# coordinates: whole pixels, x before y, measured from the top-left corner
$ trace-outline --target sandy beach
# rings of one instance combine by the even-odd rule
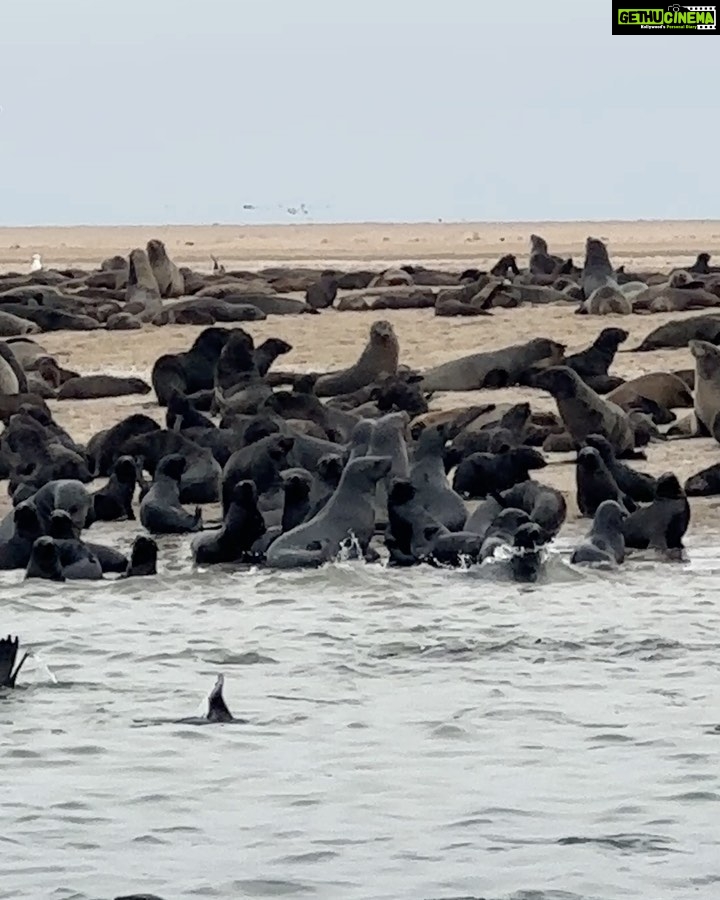
[[[700,250],[713,251],[720,243],[720,221],[685,222],[475,223],[402,225],[180,226],[117,228],[0,228],[0,265],[4,271],[27,271],[32,252],[41,252],[46,266],[97,266],[104,257],[126,252],[153,237],[163,239],[176,262],[209,271],[212,253],[228,266],[251,269],[278,264],[355,268],[416,262],[456,270],[512,251],[525,264],[530,232],[543,234],[553,252],[570,253],[581,263],[585,238],[591,234],[607,241],[611,257],[629,266],[663,271],[692,262]],[[384,317],[392,322],[400,340],[401,362],[421,369],[476,351],[494,349],[541,336],[561,341],[572,353],[589,345],[604,326],[617,324],[631,332],[625,347],[633,347],[651,330],[669,320],[698,313],[591,317],[574,315],[571,306],[545,306],[493,311],[493,316],[473,319],[436,318],[431,310],[385,311],[381,313],[324,311],[320,316],[284,316],[242,325],[255,337],[279,336],[292,344],[294,350],[283,359],[283,367],[318,372],[350,364],[357,358],[373,320]],[[189,326],[144,327],[141,332],[53,332],[38,339],[63,365],[83,373],[137,374],[149,381],[153,361],[163,353],[187,349],[201,328]],[[81,442],[132,412],[141,411],[163,421],[164,415],[150,395],[113,400],[49,402],[59,423]],[[655,475],[671,469],[681,479],[720,460],[720,449],[713,439],[653,443],[647,450],[648,460],[635,465]],[[628,379],[652,371],[672,371],[694,366],[688,349],[636,354],[619,352],[611,371]],[[554,401],[543,392],[521,389],[435,395],[431,409],[528,398],[537,409],[555,409]],[[568,495],[571,521],[576,518],[573,457],[553,454],[538,479],[561,489]],[[714,531],[720,527],[720,499],[694,500],[691,530]],[[2,485],[2,505],[6,508],[6,489]]]

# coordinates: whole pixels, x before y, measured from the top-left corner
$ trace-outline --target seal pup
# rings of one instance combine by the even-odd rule
[[[35,541],[32,548],[31,555],[26,570],[25,579],[31,579],[35,578],[62,582],[66,580],[62,569],[58,547],[53,539],[47,536],[42,536]]]
[[[543,568],[544,560],[544,547],[548,537],[536,522],[528,522],[519,526],[513,538],[512,553],[509,563],[510,571],[513,580],[519,583],[535,583],[539,578]]]
[[[252,552],[253,545],[266,533],[265,523],[257,504],[257,492],[253,482],[246,480],[235,485],[232,491],[229,506],[224,518],[222,527],[216,532],[204,532],[193,539],[192,546],[193,557],[197,564],[212,564],[243,561],[251,562],[254,558]]]
[[[653,476],[635,470],[617,459],[610,443],[601,435],[592,434],[587,439],[587,445],[596,449],[599,453],[605,465],[610,472],[622,494],[626,495],[636,502],[650,502],[655,498],[656,486],[656,480]]]
[[[186,464],[184,458],[177,453],[162,458],[157,467],[152,485],[140,504],[140,521],[147,530],[155,534],[178,534],[198,531],[202,529],[202,514],[199,506],[193,515],[185,511],[180,502],[180,483]]]
[[[613,268],[610,262],[606,246],[601,240],[590,237],[586,239],[585,257],[581,279],[581,287],[586,298],[590,298],[595,290],[607,286],[617,289],[618,287],[614,274]]]
[[[71,519],[67,512],[60,510],[52,512],[49,535],[54,541],[59,554],[60,562],[65,579],[76,580],[97,580],[102,578],[103,570],[99,560],[93,553],[88,545],[83,542],[75,530]]]
[[[122,456],[115,463],[108,484],[92,494],[92,506],[89,512],[86,528],[95,521],[115,521],[123,519],[134,521],[136,517],[132,506],[138,474],[136,461],[131,456]]]
[[[704,435],[715,435],[717,414],[720,410],[720,350],[715,346],[707,341],[691,340],[688,345],[695,360],[695,384],[694,411],[698,433]]]
[[[13,532],[7,539],[0,541],[0,570],[22,569],[27,566],[35,540],[43,534],[35,507],[30,501],[18,503],[13,512]]]
[[[544,468],[547,464],[541,453],[533,448],[521,446],[496,455],[488,453],[474,453],[465,458],[456,469],[453,479],[453,490],[462,497],[466,499],[482,498],[494,492],[500,492],[528,479],[532,470]]]
[[[516,508],[527,512],[531,520],[539,524],[545,533],[551,538],[558,534],[566,518],[567,508],[566,502],[562,493],[556,489],[532,480],[528,480],[517,484],[503,492],[499,497],[500,502],[507,508]]]
[[[16,663],[19,646],[19,638],[8,635],[4,638],[0,638],[0,688],[14,688],[20,671],[28,656],[28,652],[26,650],[16,667]]]
[[[134,539],[128,564],[122,578],[152,576],[157,574],[157,565],[158,547],[156,542],[151,538],[140,534]]]
[[[624,524],[625,543],[627,547],[642,550],[650,548],[655,550],[680,552],[684,549],[683,538],[690,523],[690,508],[687,497],[676,476],[669,471],[658,478],[655,499],[650,505],[637,510],[628,517]]]
[[[375,530],[375,512],[374,497],[377,483],[390,472],[393,460],[389,457],[364,456],[347,463],[337,489],[324,508],[313,518],[283,535],[270,545],[267,555],[267,565],[276,568],[286,568],[316,566],[335,558],[346,540],[354,538],[361,552],[365,554]]]
[[[635,509],[635,504],[629,498],[625,498],[598,450],[590,445],[579,450],[576,461],[576,494],[578,509],[583,517],[592,517],[602,502],[606,500],[614,500],[623,507],[631,511]]]
[[[318,397],[325,397],[351,393],[374,382],[382,381],[385,377],[397,374],[399,358],[399,343],[392,324],[385,320],[378,320],[371,325],[368,342],[359,358],[354,365],[346,369],[319,377],[315,386],[315,392]]]
[[[608,499],[602,502],[597,508],[591,528],[583,541],[574,549],[570,561],[574,564],[584,564],[603,563],[617,565],[625,561],[625,540],[623,531],[624,523],[627,518],[627,511],[616,501]]]
[[[603,399],[584,383],[574,370],[566,366],[550,367],[537,374],[534,380],[535,386],[547,391],[555,398],[559,413],[569,434],[577,444],[583,444],[588,436],[593,433],[602,434],[611,444],[618,455],[628,454],[634,450],[635,442],[634,431],[629,417],[619,406]]]

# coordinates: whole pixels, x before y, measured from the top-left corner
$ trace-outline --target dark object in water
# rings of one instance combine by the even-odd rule
[[[14,688],[16,679],[28,655],[26,651],[16,668],[15,663],[17,658],[19,643],[19,638],[9,635],[5,638],[0,639],[0,687],[5,687]]]

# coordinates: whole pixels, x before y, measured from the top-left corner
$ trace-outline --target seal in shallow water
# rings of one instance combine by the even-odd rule
[[[65,581],[60,560],[59,550],[54,540],[48,536],[42,536],[35,541],[26,570],[25,578],[30,580],[34,578],[61,582]]]
[[[157,467],[152,485],[140,504],[140,521],[147,530],[155,534],[178,534],[199,531],[202,527],[201,509],[197,507],[194,514],[187,513],[180,503],[180,481],[186,466],[183,456],[172,454],[162,458]]]
[[[374,496],[377,483],[389,473],[392,463],[391,457],[364,456],[353,460],[346,466],[337,489],[324,508],[311,520],[280,536],[268,549],[267,558],[268,567],[287,568],[315,566],[336,557],[344,541],[353,537],[364,555],[375,530],[375,515]]]
[[[627,547],[639,549],[649,548],[664,551],[680,551],[684,549],[683,538],[690,522],[690,508],[686,495],[674,473],[667,472],[658,478],[655,499],[650,505],[634,512],[627,518],[624,524],[625,543]]]
[[[10,635],[0,639],[0,688],[11,688],[15,687],[17,677],[28,655],[26,651],[16,667],[19,644],[19,638]]]
[[[571,562],[575,564],[602,563],[618,564],[623,562],[625,557],[625,541],[623,533],[623,523],[627,517],[627,511],[614,500],[605,500],[599,506],[595,514],[592,525],[585,539],[575,549],[571,557]]]

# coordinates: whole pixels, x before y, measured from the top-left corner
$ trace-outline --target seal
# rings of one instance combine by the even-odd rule
[[[714,464],[689,477],[684,484],[685,493],[689,496],[715,496],[720,494],[720,464]]]
[[[617,405],[603,399],[581,380],[575,371],[566,366],[550,367],[536,375],[534,380],[535,386],[547,391],[555,398],[559,413],[569,434],[576,443],[582,445],[590,434],[600,434],[607,438],[615,451],[620,456],[632,452],[635,444],[634,430],[628,415]]]
[[[392,324],[384,320],[378,320],[371,325],[368,342],[358,360],[354,365],[346,369],[319,377],[314,388],[318,398],[350,393],[375,382],[380,381],[388,376],[397,374],[399,355],[399,344]]]
[[[214,386],[215,370],[222,351],[232,333],[229,329],[218,327],[203,329],[188,352],[174,354],[164,354],[157,359],[152,370],[151,380],[160,406],[167,406],[171,394],[188,395],[205,390],[211,390]]]
[[[26,570],[25,579],[33,579],[33,578],[64,582],[65,578],[62,569],[58,547],[52,537],[42,536],[36,540],[32,548],[31,555]]]
[[[638,347],[633,350],[624,352],[644,352],[662,349],[676,349],[688,346],[690,340],[701,340],[716,344],[720,339],[720,314],[697,316],[678,321],[672,321],[655,329],[646,336]]]
[[[338,288],[338,280],[334,271],[329,270],[323,272],[318,280],[309,285],[305,294],[305,302],[311,307],[316,310],[329,308],[333,305],[337,296]]]
[[[658,478],[655,499],[650,505],[637,510],[628,517],[624,524],[624,531],[626,547],[644,550],[649,548],[664,551],[682,552],[684,545],[682,540],[690,523],[690,508],[687,497],[676,476],[669,471]]]
[[[95,434],[88,443],[86,451],[91,470],[97,476],[109,476],[112,467],[119,456],[123,455],[123,446],[133,438],[161,431],[160,426],[151,418],[142,414],[133,414],[119,422],[110,429],[101,431]]]
[[[581,287],[586,298],[590,298],[594,291],[605,286],[610,286],[617,289],[618,285],[615,279],[613,267],[610,262],[606,246],[601,240],[590,237],[586,239],[585,257],[581,281]]]
[[[180,504],[180,481],[186,466],[185,459],[178,454],[170,454],[159,461],[152,485],[140,504],[140,521],[147,530],[154,534],[178,534],[199,531],[202,527],[201,509],[197,507],[194,515],[187,513]]]
[[[221,673],[217,678],[216,682],[208,698],[208,711],[206,715],[206,721],[213,723],[226,723],[235,720],[227,705],[223,697],[224,677]]]
[[[193,539],[192,552],[196,563],[202,565],[233,562],[254,562],[252,550],[254,544],[265,534],[266,526],[257,504],[257,493],[253,481],[240,481],[232,490],[229,507],[225,515],[222,527],[216,532],[204,532]]]
[[[606,284],[595,289],[585,301],[577,308],[576,313],[591,315],[604,315],[613,314],[628,315],[633,312],[633,303],[616,285]]]
[[[637,400],[647,399],[667,409],[682,408],[692,408],[694,404],[693,396],[684,380],[673,374],[664,372],[655,372],[640,376],[619,386],[608,394],[606,399],[624,408],[633,405]]]
[[[119,455],[128,455],[142,460],[143,467],[153,476],[161,459],[171,454],[182,454],[184,465],[180,486],[180,502],[185,503],[215,503],[220,497],[220,484],[222,469],[214,457],[211,449],[199,445],[189,439],[182,433],[164,430],[157,430],[128,440],[120,447]]]
[[[13,394],[28,393],[28,388],[27,380],[24,371],[14,355],[12,348],[5,341],[0,341],[0,393],[7,394]]]
[[[38,333],[41,329],[38,325],[24,318],[0,310],[0,337],[13,337],[22,335]]]
[[[695,360],[695,386],[694,411],[698,433],[704,435],[714,435],[716,430],[716,421],[717,415],[720,410],[720,350],[715,346],[707,341],[691,340],[688,345]]]
[[[532,480],[528,480],[518,484],[503,492],[500,496],[501,502],[508,508],[516,508],[525,511],[530,517],[531,521],[536,522],[550,538],[558,534],[566,517],[566,502],[562,493],[556,489]]]
[[[223,510],[227,513],[230,503],[230,498],[236,484],[243,481],[252,481],[255,485],[259,496],[275,493],[280,490],[282,484],[281,471],[288,468],[288,455],[293,449],[297,439],[277,433],[262,438],[234,452],[230,457],[223,470],[222,483]]]
[[[591,564],[600,563],[616,565],[625,561],[625,542],[623,530],[624,523],[627,518],[627,511],[616,501],[609,499],[604,501],[599,505],[595,514],[591,528],[583,541],[574,549],[570,561],[574,564]]]
[[[31,502],[26,501],[17,505],[13,512],[13,530],[9,537],[0,542],[0,570],[24,569],[28,563],[35,540],[43,534],[36,510]]]
[[[410,480],[417,493],[417,500],[429,514],[450,531],[457,532],[463,531],[467,517],[467,511],[460,495],[450,488],[444,469],[443,454],[445,443],[445,430],[442,425],[425,428],[422,432],[415,449],[410,475]]]
[[[361,554],[366,553],[375,529],[375,514],[374,497],[377,483],[390,472],[392,461],[389,457],[364,456],[352,460],[345,468],[337,489],[325,507],[313,518],[283,535],[270,545],[267,555],[267,565],[274,568],[287,568],[316,566],[337,556],[343,543],[348,540],[355,541]]]
[[[63,575],[66,580],[97,580],[102,578],[103,570],[100,562],[89,546],[80,539],[67,512],[63,510],[55,510],[51,516],[49,535],[54,541],[58,551]]]
[[[623,495],[610,471],[605,464],[599,451],[593,447],[589,446],[583,448],[577,453],[576,470],[576,493],[578,509],[583,517],[593,517],[599,506],[606,500],[614,500],[624,508],[634,510],[635,504]]]
[[[26,651],[16,666],[19,647],[19,638],[8,635],[6,638],[0,638],[0,688],[15,688],[16,680],[28,655]]]
[[[587,445],[596,449],[600,454],[605,465],[609,470],[621,492],[636,502],[650,502],[655,498],[656,486],[656,479],[648,474],[637,471],[617,459],[610,443],[602,435],[590,435],[587,439]]]
[[[481,555],[482,559],[489,559],[494,557],[497,549],[504,547],[512,547],[517,529],[530,521],[528,514],[523,510],[515,508],[506,508],[499,513],[490,526],[482,542]]]
[[[503,491],[529,479],[531,470],[543,468],[547,465],[541,453],[533,448],[522,446],[497,455],[486,453],[473,453],[461,462],[455,472],[453,480],[453,490],[466,499],[482,498],[490,494]]]
[[[142,320],[148,320],[162,311],[162,304],[159,287],[148,258],[146,251],[137,248],[130,252],[126,296],[127,312],[136,313]]]
[[[521,583],[536,583],[541,575],[544,565],[544,555],[543,550],[547,537],[539,525],[533,522],[529,522],[519,526],[514,535],[512,547],[513,551],[509,562],[511,575],[514,581]]]
[[[122,456],[115,463],[108,483],[92,494],[92,506],[86,523],[86,527],[96,521],[115,521],[125,519],[134,521],[136,517],[132,505],[138,473],[135,460],[129,456]]]
[[[147,257],[161,296],[166,298],[182,296],[186,290],[183,276],[176,264],[169,259],[164,243],[156,238],[147,242],[146,249]]]
[[[548,365],[557,365],[563,361],[564,346],[546,338],[536,338],[524,344],[515,345],[495,351],[475,354],[445,363],[429,370],[423,374],[422,388],[426,391],[466,391],[492,388],[507,387],[518,383],[523,375],[536,367]]]
[[[143,379],[132,377],[125,377],[106,375],[91,375],[68,379],[57,392],[57,400],[81,400],[123,396],[137,394],[143,395],[149,393],[151,388]]]
[[[130,560],[122,577],[126,578],[131,577],[142,577],[157,575],[157,564],[158,548],[156,542],[150,537],[139,535],[134,540],[132,547]]]

